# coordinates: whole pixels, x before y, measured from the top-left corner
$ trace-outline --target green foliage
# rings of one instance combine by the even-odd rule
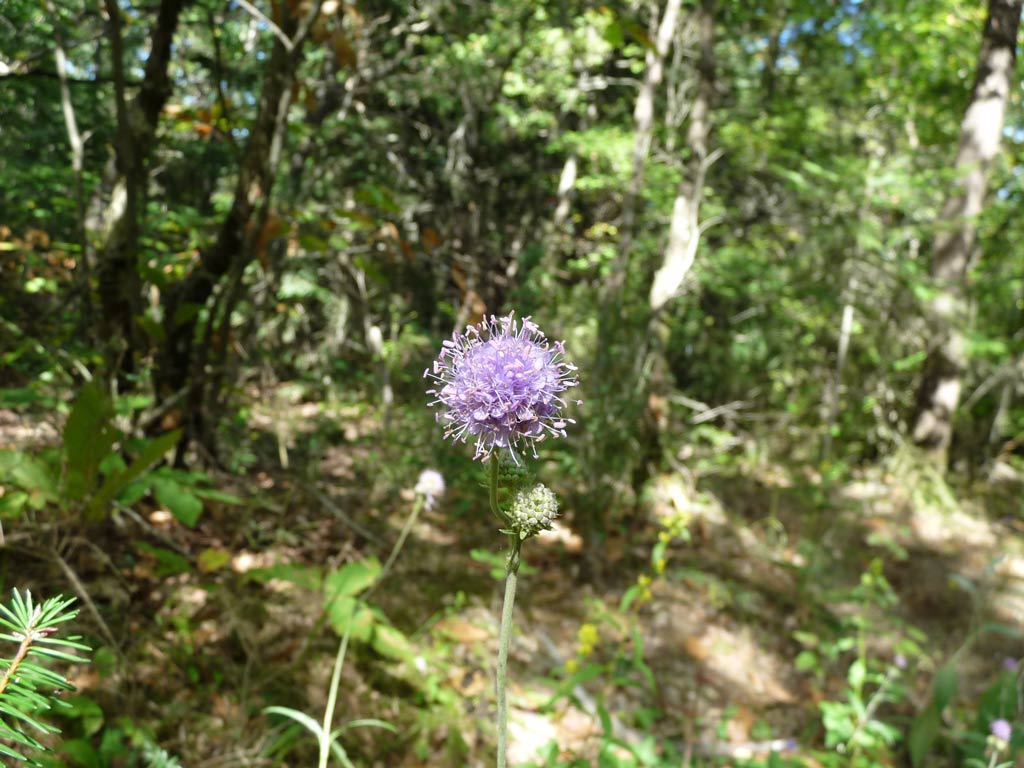
[[[423,405],[422,371],[451,329],[492,311],[532,314],[566,344],[583,381],[572,439],[546,450],[537,475],[565,496],[565,532],[521,576],[545,582],[553,560],[569,594],[606,589],[586,610],[569,668],[549,684],[567,707],[578,685],[600,693],[593,715],[604,729],[593,757],[544,754],[544,765],[665,765],[683,762],[679,743],[658,734],[686,715],[645,707],[613,712],[616,692],[654,701],[658,679],[642,627],[662,579],[682,579],[708,614],[732,621],[786,615],[784,628],[762,641],[790,663],[820,705],[799,708],[801,750],[825,766],[986,762],[987,726],[996,715],[1020,722],[1008,686],[965,662],[1018,630],[997,618],[996,566],[978,577],[953,544],[939,552],[919,531],[917,513],[928,509],[951,527],[966,514],[1002,546],[1022,519],[1024,409],[1021,405],[1024,116],[1015,86],[965,279],[963,394],[948,468],[910,447],[917,392],[939,339],[926,308],[943,290],[928,268],[945,200],[959,182],[952,170],[984,20],[984,4],[931,0],[896,3],[714,3],[709,147],[718,159],[703,170],[695,260],[676,297],[654,316],[648,291],[665,254],[676,197],[697,178],[689,134],[704,64],[696,35],[700,3],[685,3],[653,93],[650,143],[638,142],[638,94],[657,52],[654,38],[665,3],[325,1],[284,90],[291,108],[262,133],[258,116],[276,74],[274,22],[299,2],[185,3],[169,49],[168,88],[147,88],[159,3],[120,2],[120,62],[103,2],[0,0],[0,521],[19,536],[3,554],[3,570],[39,576],[54,549],[80,577],[102,616],[124,616],[129,679],[149,670],[149,653],[189,656],[198,644],[189,619],[133,615],[177,586],[271,601],[281,580],[297,588],[289,634],[313,633],[300,652],[279,649],[235,615],[204,606],[202,633],[225,632],[218,692],[239,719],[220,731],[247,737],[267,677],[301,678],[325,628],[352,640],[364,678],[409,736],[378,761],[438,760],[437,733],[445,732],[452,766],[480,760],[473,713],[488,709],[447,679],[485,664],[463,648],[436,643],[403,601],[416,593],[428,615],[487,605],[505,559],[479,540],[478,467],[441,449]],[[182,689],[144,724],[96,714],[102,700],[69,699],[66,762],[89,766],[204,764],[194,721],[196,665],[188,661]],[[383,567],[370,553],[378,522],[417,469],[432,462],[461,487],[430,524],[437,548],[465,544],[470,558],[428,587],[372,592]],[[923,559],[971,610],[931,617],[965,629],[964,650],[955,654],[915,628],[916,564]],[[131,104],[160,97],[154,135],[126,153],[124,137],[140,127],[119,115],[115,62],[122,65]],[[128,167],[140,174],[126,253],[105,242],[126,190],[117,174]],[[704,505],[713,489],[740,499],[724,520],[689,529],[688,504]],[[666,520],[656,484],[661,475],[685,478],[690,493]],[[330,737],[338,761],[368,759],[361,731]],[[310,724],[279,710],[287,724],[270,762],[291,750]],[[320,507],[365,504],[348,529]],[[236,578],[235,555],[275,564]],[[860,484],[886,487],[855,505],[841,499]],[[64,116],[73,111],[83,143],[76,160]],[[169,358],[184,345],[193,354],[168,381]],[[914,672],[892,673],[890,649],[910,657]],[[610,723],[615,714],[641,735],[623,740]],[[749,765],[791,765],[778,754]],[[755,565],[778,576],[765,589]],[[125,256],[113,280],[103,266]],[[337,545],[344,564],[323,565]],[[726,539],[729,556],[707,565]]]
[[[4,495],[3,512],[5,517],[18,517],[27,509],[39,510],[52,505],[60,515],[81,512],[87,520],[98,520],[108,515],[110,504],[123,494],[128,503],[133,503],[144,494],[151,483],[161,482],[159,478],[146,479],[150,469],[176,446],[181,436],[180,430],[173,430],[152,439],[130,439],[114,425],[114,407],[98,383],[91,382],[83,386],[73,403],[65,425],[60,449],[34,455],[18,450],[0,451],[0,467],[12,480],[16,492]],[[171,511],[179,510],[193,525],[200,509],[181,510],[176,503]],[[169,501],[177,501],[180,496],[169,495]]]

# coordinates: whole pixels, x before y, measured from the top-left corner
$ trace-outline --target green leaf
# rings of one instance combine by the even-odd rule
[[[226,492],[218,489],[204,488],[194,488],[193,491],[195,495],[203,499],[218,501],[222,503],[241,506],[246,503],[245,499],[237,495]]]
[[[232,557],[231,552],[222,549],[214,548],[208,548],[201,551],[197,558],[197,564],[200,570],[207,573],[210,573],[220,569],[230,562]]]
[[[851,664],[848,673],[848,682],[853,689],[859,691],[862,687],[864,683],[866,675],[866,667],[862,659],[858,659]]]
[[[319,741],[323,732],[321,724],[303,712],[291,708],[280,706],[267,706],[262,711],[267,714],[277,714],[288,718],[298,723],[308,730]]]
[[[332,627],[339,637],[343,637],[347,631],[352,639],[365,643],[371,639],[374,626],[375,617],[372,611],[357,599],[350,597],[341,597],[332,601],[327,607],[328,620]]]
[[[356,768],[354,764],[352,763],[342,745],[335,739],[330,740],[330,749],[332,754],[337,758],[344,768]]]
[[[103,678],[109,677],[116,672],[118,665],[118,657],[114,650],[108,647],[99,647],[93,655],[93,663],[100,676]]]
[[[28,493],[30,497],[36,497],[45,501],[54,501],[59,498],[58,488],[50,468],[46,462],[21,451],[1,451],[0,456],[0,475],[6,475],[15,486],[19,487]],[[37,509],[39,505],[32,504]]]
[[[71,710],[65,712],[64,716],[73,719],[80,720],[82,731],[87,737],[95,734],[102,728],[105,719],[103,709],[93,700],[85,696],[72,696],[66,700]]]
[[[132,506],[142,499],[150,491],[151,483],[146,479],[142,479],[127,484],[120,492],[117,496],[118,501],[125,506]]]
[[[152,556],[157,562],[156,575],[160,577],[172,576],[190,571],[191,566],[188,560],[180,554],[171,550],[154,546],[144,542],[137,542],[136,549]]]
[[[813,651],[805,650],[798,654],[794,662],[795,668],[801,672],[806,672],[815,669],[818,665],[818,657]]]
[[[247,576],[262,583],[277,579],[291,583],[301,588],[313,591],[319,590],[322,582],[322,576],[321,569],[313,566],[284,563],[268,567],[253,569],[247,572]]]
[[[990,633],[1012,638],[1020,638],[1022,634],[1021,630],[1016,627],[996,622],[985,622],[980,629],[980,633]]]
[[[328,601],[337,597],[351,597],[359,594],[367,589],[375,582],[381,571],[381,564],[374,556],[363,560],[349,563],[327,576],[324,583],[324,591]]]
[[[99,756],[89,742],[84,739],[71,739],[63,742],[58,749],[59,753],[66,756],[70,760],[72,765],[84,768],[102,768],[102,763]]]
[[[375,727],[384,729],[396,734],[399,733],[398,729],[392,724],[388,722],[374,718],[365,718],[348,721],[338,728],[336,732],[340,734],[346,730],[364,727]]]
[[[64,429],[63,442],[65,466],[65,495],[74,502],[83,499],[95,482],[100,462],[109,454],[117,433],[110,422],[112,409],[105,394],[97,382],[90,382],[83,386],[74,402]]]
[[[173,430],[162,435],[149,442],[131,464],[122,472],[107,477],[103,484],[90,501],[86,509],[86,518],[94,520],[99,518],[107,506],[125,486],[136,480],[153,464],[159,460],[170,450],[176,446],[181,436],[181,430]]]
[[[940,713],[944,710],[955,694],[958,686],[957,672],[955,666],[951,663],[947,663],[937,672],[934,684],[934,701]]]
[[[0,499],[0,519],[6,519],[15,518],[21,515],[23,510],[29,499],[29,495],[23,491],[7,491]]]
[[[908,744],[912,765],[919,766],[928,754],[937,736],[940,725],[940,715],[933,702],[915,718],[911,726],[908,738]]]
[[[605,27],[603,33],[604,39],[611,45],[616,48],[620,48],[624,43],[624,34],[621,26],[617,21],[611,20]]]
[[[406,636],[396,628],[387,623],[379,622],[374,627],[371,645],[373,649],[383,656],[400,661],[406,661],[414,656],[414,648]]]
[[[175,518],[180,522],[191,528],[195,526],[203,510],[203,502],[189,490],[172,478],[166,477],[154,477],[152,481],[153,492],[158,502],[166,506]]]

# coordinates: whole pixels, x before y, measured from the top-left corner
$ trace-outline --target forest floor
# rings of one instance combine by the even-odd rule
[[[814,767],[823,745],[821,703],[845,698],[847,668],[859,652],[881,670],[906,656],[906,698],[880,713],[901,729],[926,705],[936,669],[955,658],[961,701],[973,701],[1006,657],[1020,658],[1024,615],[1024,552],[1020,519],[992,514],[1000,494],[946,496],[947,487],[894,460],[841,483],[825,483],[814,470],[762,461],[698,478],[684,473],[656,477],[650,501],[621,521],[614,534],[586,544],[582,511],[569,509],[563,525],[526,545],[511,660],[512,762],[534,761],[552,743],[557,754],[594,756],[602,743],[674,745],[687,765],[737,765],[776,750]],[[325,620],[319,585],[330,571],[371,556],[385,559],[412,507],[418,447],[388,436],[408,433],[361,407],[318,408],[274,403],[253,413],[249,426],[267,458],[245,474],[211,474],[220,489],[245,499],[244,505],[207,499],[202,520],[191,530],[150,499],[85,532],[63,520],[30,540],[10,525],[2,569],[7,585],[79,595],[87,634],[109,649],[75,677],[84,705],[64,727],[67,734],[95,740],[104,730],[141,731],[188,766],[309,766],[310,738],[262,710],[267,705],[288,705],[320,719],[338,637]],[[400,653],[358,642],[346,660],[337,722],[376,717],[395,726],[397,733],[369,727],[347,730],[342,739],[356,764],[379,766],[485,766],[492,755],[492,667],[496,652],[503,537],[495,531],[478,478],[461,482],[448,472],[449,496],[420,517],[394,570],[373,596],[373,604],[400,635]],[[0,446],[36,448],[57,441],[60,425],[0,412]],[[659,535],[666,544],[665,567],[651,566]],[[682,518],[688,533],[666,534]]]

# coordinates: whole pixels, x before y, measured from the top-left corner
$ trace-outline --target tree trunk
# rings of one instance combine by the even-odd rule
[[[269,212],[269,201],[281,153],[281,147],[295,74],[302,57],[303,44],[321,6],[317,1],[301,20],[292,15],[286,2],[280,5],[282,18],[279,27],[290,40],[289,46],[277,38],[267,65],[258,109],[240,165],[232,204],[213,244],[203,250],[197,267],[165,294],[163,320],[165,340],[157,356],[155,377],[158,399],[169,400],[185,390],[187,418],[182,419],[185,435],[179,447],[179,456],[191,439],[202,433],[202,414],[207,372],[195,364],[197,359],[206,360],[206,352],[197,356],[197,331],[200,311],[204,308],[221,279],[230,272],[239,275],[254,258],[255,245]],[[226,344],[228,335],[224,332],[217,343]]]
[[[964,346],[965,324],[965,281],[976,229],[975,221],[983,206],[988,168],[998,150],[1014,72],[1017,34],[1021,15],[1021,0],[990,0],[971,100],[961,127],[961,136],[955,166],[960,178],[942,209],[934,242],[930,271],[938,290],[929,307],[932,323],[933,344],[925,364],[923,380],[918,391],[913,433],[913,441],[925,450],[937,464],[945,465],[952,435],[953,419],[959,402],[966,361]]]
[[[656,461],[660,459],[661,436],[667,427],[667,399],[671,389],[669,366],[666,356],[670,334],[670,325],[664,311],[669,301],[676,296],[694,262],[700,238],[699,212],[706,169],[713,158],[708,152],[710,129],[710,110],[714,87],[714,13],[713,0],[703,0],[695,12],[698,34],[699,56],[697,66],[695,96],[689,112],[687,139],[688,160],[673,205],[668,242],[661,265],[654,276],[648,299],[650,318],[649,323],[647,365],[651,376],[648,391],[647,418],[650,434],[645,443],[650,449],[649,460]]]
[[[86,139],[79,130],[67,76],[68,65],[58,9],[52,0],[45,0],[44,5],[53,22],[55,68],[59,82],[62,112],[68,139],[73,177],[77,238],[80,251],[75,263],[74,284],[77,295],[76,299],[80,304],[80,332],[86,332],[91,326],[92,312],[90,290],[85,198],[83,184],[84,150]]]
[[[151,151],[160,113],[172,90],[168,72],[171,48],[180,13],[190,0],[161,0],[152,33],[150,53],[146,63],[143,81],[137,95],[129,100],[126,93],[120,9],[116,0],[104,0],[109,19],[118,126],[115,153],[116,174],[105,216],[97,272],[101,311],[101,332],[107,341],[106,360],[108,373],[125,383],[124,374],[134,371],[134,357],[140,345],[135,320],[142,308],[142,288],[137,266],[139,246],[139,214],[146,187],[146,162]]]
[[[605,291],[605,310],[601,317],[607,316],[610,307],[616,308],[608,322],[618,324],[618,308],[631,253],[637,199],[642,189],[646,164],[653,138],[655,94],[662,82],[664,73],[664,61],[676,28],[681,0],[667,0],[664,11],[657,26],[655,45],[647,50],[645,57],[646,72],[639,90],[634,110],[635,133],[630,181],[625,192],[619,226],[619,240],[616,257]]]
[[[708,163],[708,143],[710,132],[710,106],[714,89],[713,16],[713,0],[704,0],[696,12],[700,51],[697,72],[696,94],[690,110],[687,143],[689,159],[673,205],[668,245],[661,266],[656,273],[649,293],[649,307],[652,315],[658,314],[679,289],[693,263],[699,241],[699,208],[704,178]]]
[[[822,462],[830,461],[833,431],[838,420],[844,370],[852,334],[854,317],[854,299],[857,288],[856,276],[851,276],[845,292],[846,296],[842,310],[838,338],[835,365],[832,376],[826,386],[825,394],[826,418],[820,456]]]

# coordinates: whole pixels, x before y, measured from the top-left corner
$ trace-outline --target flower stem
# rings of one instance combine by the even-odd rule
[[[340,684],[340,679],[348,644],[356,616],[369,597],[389,573],[402,548],[424,505],[423,497],[417,497],[409,516],[379,575],[366,593],[356,601],[349,621],[337,651],[330,684],[329,693],[319,738],[319,755],[318,768],[327,768],[330,751],[332,723]]]
[[[505,768],[507,761],[508,724],[507,683],[507,667],[513,618],[513,613],[520,557],[521,539],[516,535],[509,535],[510,547],[506,570],[505,592],[502,613],[499,638],[499,650],[496,675],[496,687],[498,718],[497,735],[497,768]]]
[[[500,508],[498,500],[499,472],[499,460],[497,454],[493,453],[490,459],[489,492],[489,498],[491,511],[503,526],[508,526],[508,520]]]
[[[517,534],[510,532],[504,597],[499,635],[499,648],[496,673],[497,723],[497,768],[505,768],[507,760],[507,725],[508,719],[507,696],[507,666],[513,617],[514,604],[520,558],[521,540]],[[490,461],[490,473],[489,492],[491,511],[507,527],[508,522],[498,503],[499,461],[497,454],[492,454]]]
[[[340,684],[340,677],[351,632],[351,627],[354,622],[355,614],[358,609],[358,604],[339,645],[334,664],[327,703],[319,739],[319,755],[318,768],[327,768],[330,751],[332,721]]]

